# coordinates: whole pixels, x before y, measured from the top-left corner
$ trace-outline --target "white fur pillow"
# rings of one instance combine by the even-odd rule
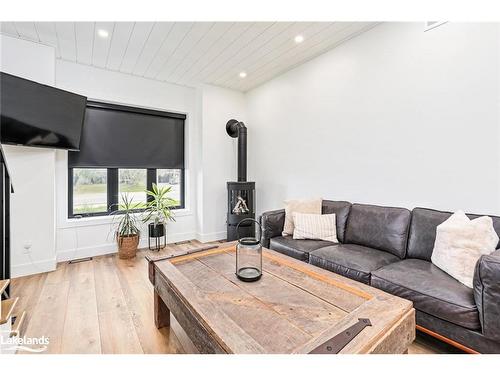
[[[338,242],[336,228],[336,218],[335,214],[327,214],[323,215],[319,214],[311,214],[293,213],[294,225],[293,239],[308,239],[321,240],[333,242]]]
[[[444,222],[437,226],[436,239],[431,259],[432,263],[456,279],[470,288],[473,288],[473,278],[475,266],[481,255],[493,253],[500,239],[494,229],[492,220],[489,216],[484,216],[471,220],[467,217],[463,211],[457,211]]]
[[[293,200],[285,201],[285,217],[284,228],[282,234],[284,236],[293,235],[294,231],[294,227],[293,214],[295,212],[302,213],[321,214],[322,210],[322,201],[321,197],[316,199],[302,200]]]

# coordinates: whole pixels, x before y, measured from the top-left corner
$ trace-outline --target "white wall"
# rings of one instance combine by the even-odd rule
[[[197,233],[195,183],[197,170],[196,157],[199,147],[198,143],[196,117],[196,92],[193,88],[165,83],[60,60],[56,61],[56,87],[84,95],[91,99],[128,105],[138,106],[187,114],[186,125],[186,209],[176,211],[176,222],[168,223],[168,241],[173,242],[197,238]],[[116,246],[110,233],[110,219],[106,217],[97,218],[67,219],[67,151],[57,151],[57,247],[58,261],[115,252]],[[144,225],[141,246],[147,246],[147,233]],[[137,146],[140,147],[140,139]]]
[[[55,150],[40,149],[5,145],[4,148],[15,191],[11,199],[11,271],[13,277],[29,274],[48,271],[55,269],[56,262],[55,241]],[[0,36],[0,70],[5,72],[50,85],[54,85],[55,60],[54,50],[49,47],[4,36]],[[31,246],[28,253],[25,249],[25,245]]]
[[[228,136],[225,130],[225,125],[229,119],[234,118],[241,121],[246,121],[245,106],[245,97],[243,93],[208,85],[202,85],[199,89],[201,93],[198,98],[202,101],[199,105],[202,118],[202,140],[200,179],[197,193],[202,204],[199,212],[200,228],[199,240],[204,241],[209,241],[226,238],[227,191],[226,182],[237,180],[237,140]]]
[[[446,24],[424,34],[423,23],[394,23],[380,25],[331,51],[247,93],[248,112],[250,177],[257,182],[257,201],[258,211],[283,207],[282,201],[288,198],[321,196],[326,199],[343,199],[355,202],[412,207],[423,206],[453,210],[461,208],[471,212],[500,214],[500,75],[500,30],[498,24]]]

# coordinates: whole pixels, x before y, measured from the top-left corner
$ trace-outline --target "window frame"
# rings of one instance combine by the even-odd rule
[[[76,169],[107,169],[107,212],[81,213],[73,213],[73,192],[74,188],[73,183],[73,168],[68,166],[68,219],[83,217],[98,217],[109,216],[111,213],[117,211],[119,214],[121,211],[114,209],[119,204],[119,169],[128,169],[126,168],[113,168],[91,167],[76,167]],[[183,209],[185,208],[185,168],[180,169],[181,176],[180,185],[180,205],[171,208],[174,210]],[[146,169],[147,181],[146,190],[152,190],[152,184],[157,182],[157,169],[169,169],[167,168],[133,168],[136,169]],[[143,212],[145,209],[138,209],[133,212]],[[148,196],[148,202],[152,198]]]

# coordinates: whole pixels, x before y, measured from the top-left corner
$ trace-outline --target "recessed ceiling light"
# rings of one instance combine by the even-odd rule
[[[247,73],[243,71],[239,73],[239,77],[241,78],[245,78],[247,75]]]
[[[302,43],[304,41],[304,37],[301,35],[297,35],[296,37],[295,35],[294,41],[297,43]]]
[[[99,29],[98,31],[98,35],[103,38],[107,38],[109,35],[108,31],[104,29]]]

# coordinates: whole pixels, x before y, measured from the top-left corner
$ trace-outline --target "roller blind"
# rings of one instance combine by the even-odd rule
[[[87,105],[79,152],[69,151],[68,162],[70,167],[136,168],[151,168],[184,169],[184,137],[185,115],[173,113],[89,101]]]

